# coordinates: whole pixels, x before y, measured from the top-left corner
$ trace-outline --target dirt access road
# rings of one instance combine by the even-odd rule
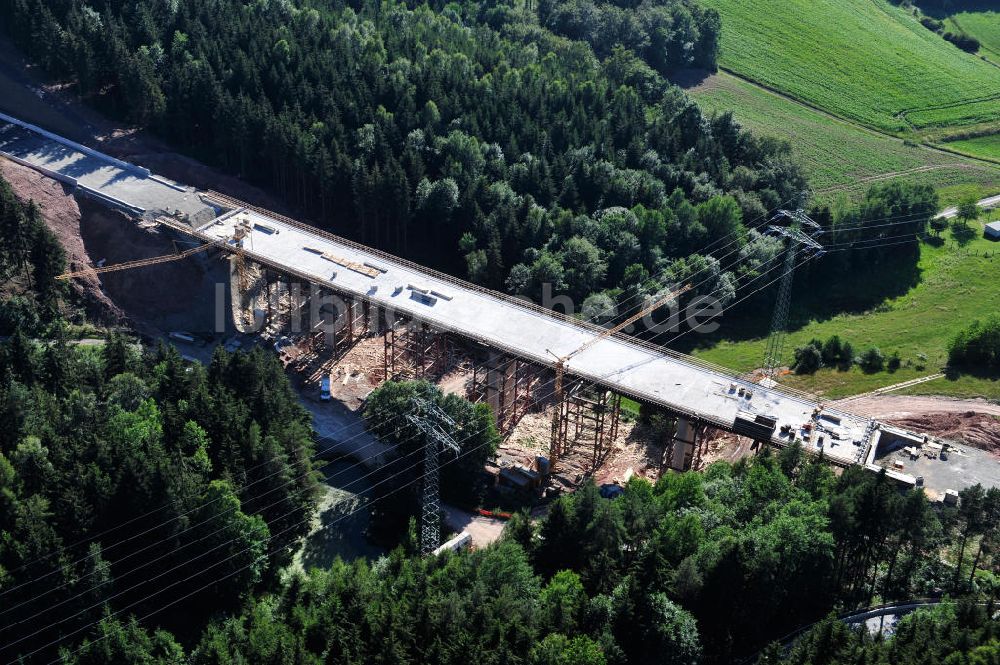
[[[877,418],[895,419],[912,417],[934,413],[963,413],[971,411],[982,414],[1000,417],[1000,404],[981,399],[956,399],[943,397],[925,396],[883,395],[854,399],[850,399],[834,402],[839,406],[863,412]]]
[[[962,400],[953,398],[926,396],[882,395],[844,400],[837,404],[854,411],[910,429],[926,432],[945,439],[963,443],[1000,454],[1000,404],[981,399]]]

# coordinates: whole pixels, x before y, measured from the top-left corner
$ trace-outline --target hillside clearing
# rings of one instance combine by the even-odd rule
[[[1000,167],[992,167],[979,162],[913,145],[833,117],[758,86],[724,71],[704,79],[687,91],[707,113],[731,111],[739,122],[757,132],[787,140],[792,144],[793,152],[810,179],[810,183],[820,200],[833,198],[841,191],[853,197],[861,195],[872,182],[900,177],[912,182],[931,184],[942,194],[942,203],[950,204],[958,200],[940,189],[960,185],[972,185],[975,193],[990,194],[1000,179]]]
[[[723,24],[720,63],[741,75],[838,115],[883,130],[902,134],[925,128],[1000,122],[1000,77],[995,66],[964,52],[920,25],[911,14],[882,0],[760,0],[751,4],[743,0],[706,0],[720,12]]]

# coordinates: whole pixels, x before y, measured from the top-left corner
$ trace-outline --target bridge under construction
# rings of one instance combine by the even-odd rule
[[[349,334],[354,334],[356,318],[395,330],[396,321],[425,336],[405,351],[411,355],[429,352],[434,335],[451,335],[488,348],[492,356],[483,383],[499,422],[535,384],[521,380],[520,366],[530,366],[550,375],[561,361],[570,387],[558,408],[562,425],[554,428],[553,452],[557,454],[575,419],[578,431],[582,411],[588,411],[597,446],[616,427],[619,397],[627,396],[662,409],[677,419],[666,463],[673,468],[687,468],[698,453],[700,430],[710,426],[780,447],[799,439],[806,450],[841,465],[860,464],[870,466],[883,425],[864,416],[832,408],[812,396],[779,387],[756,384],[723,368],[620,334],[600,336],[607,330],[445,275],[215,192],[200,192],[49,133],[7,115],[0,118],[0,154],[57,179],[81,193],[137,217],[151,219],[185,237],[212,245],[242,262],[251,263],[269,273],[335,294],[350,304]],[[401,351],[386,344],[386,375],[392,375],[390,364]],[[911,480],[903,474],[889,472],[903,482]]]

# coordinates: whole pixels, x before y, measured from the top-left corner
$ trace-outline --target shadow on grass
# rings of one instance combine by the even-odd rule
[[[969,367],[955,367],[949,366],[944,369],[945,379],[949,381],[956,381],[964,377],[969,377],[977,379],[995,382],[1000,382],[1000,371]]]
[[[862,314],[883,307],[887,300],[904,295],[920,283],[922,272],[918,264],[919,254],[898,254],[892,255],[874,256],[869,264],[839,266],[835,264],[824,265],[823,270],[802,276],[796,274],[787,329],[790,333],[800,330],[813,321],[822,322],[842,314]],[[710,348],[722,340],[743,341],[762,338],[769,334],[772,316],[775,305],[776,287],[772,287],[766,296],[751,298],[723,314],[719,330],[711,334],[686,334],[671,348],[688,353],[697,349]]]
[[[976,239],[978,235],[977,231],[971,225],[960,223],[954,223],[951,228],[953,238],[958,245],[964,246]]]
[[[996,0],[926,0],[920,3],[920,10],[926,15],[939,19],[944,19],[951,15],[963,12],[976,12],[997,11]],[[893,0],[893,4],[900,4],[899,0]]]
[[[716,72],[711,71],[703,68],[683,68],[670,75],[670,82],[686,90],[697,87]]]

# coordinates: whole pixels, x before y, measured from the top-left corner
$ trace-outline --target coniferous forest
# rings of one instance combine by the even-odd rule
[[[921,491],[901,494],[887,478],[853,467],[838,474],[797,447],[732,464],[718,462],[705,472],[667,475],[655,484],[633,479],[618,499],[604,499],[592,483],[554,502],[541,519],[515,513],[499,543],[469,554],[420,557],[413,528],[389,555],[288,575],[287,566],[315,511],[320,476],[308,420],[273,353],[218,352],[208,366],[189,363],[170,347],[143,349],[115,334],[99,347],[71,343],[60,313],[65,295],[48,276],[63,269],[12,243],[0,247],[0,268],[26,287],[2,309],[18,323],[0,345],[0,639],[3,661],[87,663],[461,663],[679,663],[873,663],[974,665],[997,662],[1000,624],[993,618],[1000,590],[996,555],[1000,541],[1000,490],[963,489],[959,508],[932,505]],[[480,433],[474,449],[496,446],[496,433],[484,408],[441,393],[430,383],[387,383],[373,396],[366,414],[374,431],[398,445],[401,459],[421,450],[410,432],[385,429],[386,414],[400,412],[414,394],[437,403],[463,427]],[[956,599],[904,619],[887,640],[849,629],[832,615],[882,602],[931,596]],[[34,207],[0,195],[4,228],[19,229],[29,247],[51,244]],[[473,502],[475,470],[481,456],[443,470],[452,500]],[[416,513],[418,501],[391,497],[419,479],[396,475],[374,499],[403,519]],[[811,622],[817,622],[787,653],[774,641]]]
[[[595,3],[591,0],[409,4],[378,2],[229,2],[217,0],[83,3],[39,0],[3,0],[0,15],[12,39],[54,78],[72,80],[81,96],[113,116],[149,128],[192,155],[268,188],[321,227],[491,287],[540,301],[543,284],[601,311],[613,302],[626,314],[639,296],[698,274],[701,283],[691,295],[711,292],[725,305],[733,300],[740,279],[754,275],[780,251],[780,243],[756,233],[770,210],[798,205],[807,184],[784,142],[751,134],[726,114],[708,117],[670,80],[677,72],[714,70],[720,26],[717,14],[691,0]],[[882,236],[884,229],[864,229],[868,220],[911,214],[915,236],[924,230],[937,202],[931,188],[897,184],[875,187],[858,209],[815,212],[823,225],[851,227],[835,238],[838,243]],[[839,260],[827,273],[839,274],[884,249],[869,249]],[[737,251],[717,251],[715,257],[704,248],[725,235],[735,241]]]
[[[0,388],[0,410],[7,425],[0,435],[0,574],[5,602],[0,610],[4,662],[22,653],[32,663],[59,657],[68,663],[465,663],[470,661],[496,663],[730,663],[759,652],[763,663],[993,663],[998,655],[996,548],[1000,540],[1000,490],[963,489],[959,508],[934,508],[920,491],[901,494],[887,478],[853,467],[838,475],[796,446],[732,465],[718,462],[705,472],[667,475],[655,484],[634,479],[616,500],[603,499],[592,483],[556,501],[539,521],[515,513],[499,543],[469,554],[419,557],[414,531],[388,556],[290,575],[281,573],[315,508],[317,477],[308,427],[273,354],[219,352],[207,368],[187,364],[168,347],[141,353],[119,336],[97,350],[52,339],[41,344],[17,334],[1,345],[6,375]],[[862,636],[827,615],[890,600],[943,595],[963,599],[905,619],[889,641]],[[818,622],[788,655],[771,642],[812,621]],[[433,387],[388,385],[382,409],[402,390],[433,394]],[[466,407],[442,403],[456,415]]]
[[[796,197],[806,184],[781,143],[748,134],[727,115],[709,119],[665,77],[684,67],[714,68],[719,26],[717,14],[686,0],[596,5],[586,1],[515,4],[489,2],[410,6],[402,3],[184,2],[110,2],[98,5],[36,0],[5,0],[1,14],[12,38],[54,77],[75,80],[80,94],[111,114],[147,127],[194,155],[269,188],[323,227],[493,287],[538,298],[542,281],[579,299],[604,290],[645,288],[644,281],[718,236],[741,230],[744,222]]]

